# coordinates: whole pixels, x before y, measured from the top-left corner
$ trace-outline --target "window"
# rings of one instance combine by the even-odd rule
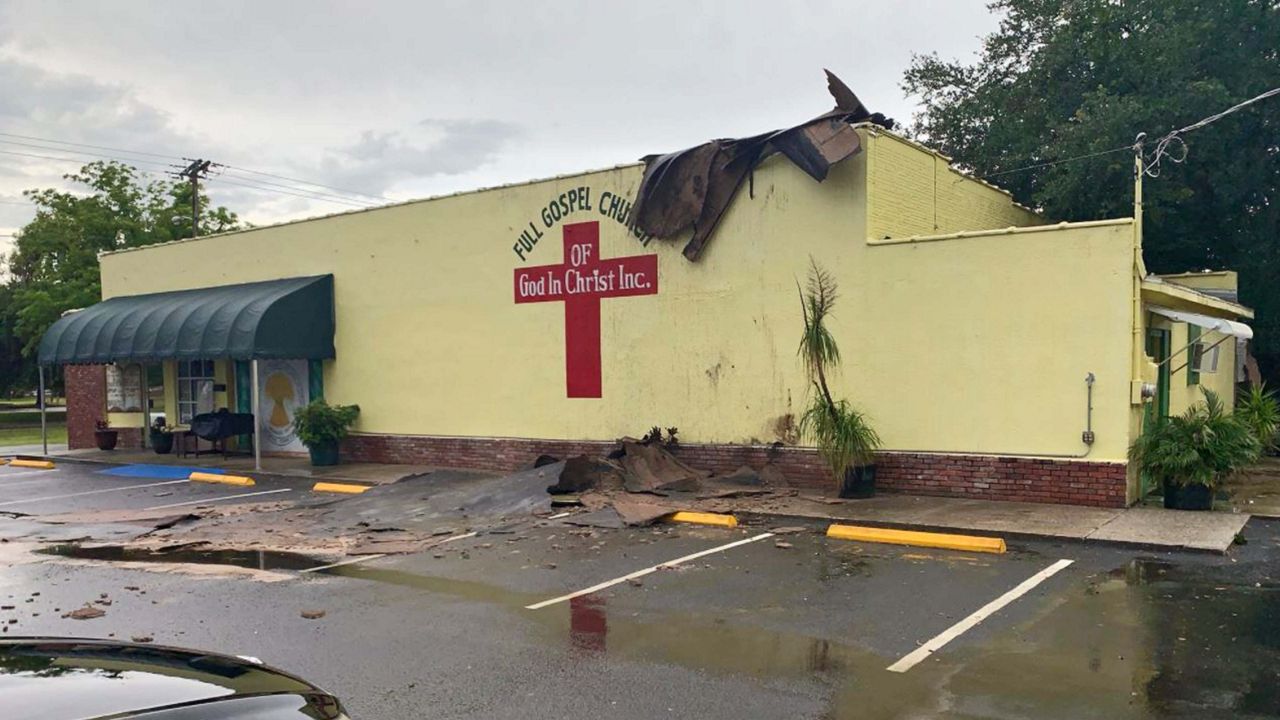
[[[1201,328],[1193,324],[1187,324],[1188,353],[1187,372],[1187,386],[1197,385],[1199,381],[1199,369],[1203,352],[1203,345],[1198,341],[1201,334]]]
[[[213,411],[214,360],[182,360],[177,363],[177,387],[178,424],[186,424],[197,414]]]

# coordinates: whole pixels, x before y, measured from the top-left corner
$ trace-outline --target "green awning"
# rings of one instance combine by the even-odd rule
[[[62,317],[51,326],[41,340],[38,356],[39,364],[102,364],[120,362],[151,362],[173,359],[228,358],[243,360],[267,358],[329,359],[335,357],[333,275],[323,275],[131,296],[116,297]]]

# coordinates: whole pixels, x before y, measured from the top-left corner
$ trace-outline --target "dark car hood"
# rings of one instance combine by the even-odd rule
[[[250,708],[254,703],[236,702],[246,698],[272,696],[295,696],[298,718],[341,718],[338,702],[308,682],[267,666],[240,658],[161,646],[78,639],[48,638],[17,638],[0,640],[0,692],[7,720],[75,720],[132,715],[154,709],[188,705],[193,712],[205,704],[210,714],[185,714],[181,717],[268,717],[262,714],[246,715],[235,712],[235,706]],[[269,717],[290,717],[286,713]]]

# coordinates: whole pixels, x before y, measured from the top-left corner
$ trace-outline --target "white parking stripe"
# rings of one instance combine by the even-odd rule
[[[0,472],[0,479],[21,477],[34,475],[57,476],[58,472],[54,470],[37,469],[33,470],[10,472]]]
[[[959,636],[1034,588],[1042,582],[1071,564],[1073,560],[1061,559],[1037,573],[949,628],[891,665],[886,669],[892,672],[904,673]]]
[[[0,502],[0,506],[4,506],[36,502],[40,501],[61,499],[106,493],[183,483],[190,481],[183,479],[146,484],[112,488],[104,488],[95,490],[66,494],[23,499],[4,502]]]
[[[316,572],[329,569],[363,562],[376,559],[387,556],[387,554],[372,554],[351,558],[333,563],[312,568],[308,568],[298,571],[304,573]],[[436,546],[457,540],[473,537],[477,535],[476,531],[463,534],[452,536],[443,540],[436,544]]]
[[[371,554],[353,558],[349,558],[345,560],[329,564],[311,568],[302,569],[300,573],[310,573],[372,560],[386,556],[386,554]]]
[[[161,505],[144,508],[144,510],[153,510],[184,506],[189,505],[201,505],[233,499],[271,494],[292,491],[289,488],[278,489],[239,494],[227,496],[202,499]]]
[[[766,532],[752,537],[715,547],[640,570],[628,574],[572,593],[526,606],[526,610],[536,610],[581,596],[590,594],[624,582],[644,576],[664,568],[670,568],[692,560],[771,537],[773,533]]]
[[[47,480],[42,478],[40,479],[34,479],[15,482],[0,482],[0,489],[4,489],[34,485],[43,484],[47,482]]]

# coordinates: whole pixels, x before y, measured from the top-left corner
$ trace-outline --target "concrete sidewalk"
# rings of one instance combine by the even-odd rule
[[[813,496],[798,496],[771,500],[763,514],[895,528],[950,531],[1083,541],[1096,541],[1168,549],[1179,549],[1225,553],[1250,518],[1250,514],[1231,512],[1190,512],[1138,506],[1125,509],[1111,509],[1049,504],[1021,503],[888,494],[861,500],[838,500]]]

